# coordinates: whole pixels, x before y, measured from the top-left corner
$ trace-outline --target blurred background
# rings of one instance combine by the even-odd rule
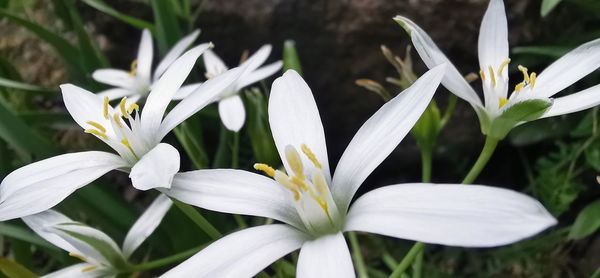
[[[0,0],[0,140],[0,177],[23,165],[57,153],[106,148],[99,141],[82,133],[65,112],[57,86],[68,82],[96,91],[106,88],[90,79],[91,72],[102,65],[127,69],[136,55],[142,26],[154,26],[159,54],[178,38],[198,28],[202,32],[197,42],[213,41],[216,53],[229,65],[236,65],[245,49],[253,52],[266,43],[274,45],[269,61],[282,60],[285,40],[293,40],[305,79],[313,91],[323,120],[332,168],[356,131],[384,102],[381,97],[354,83],[358,79],[367,78],[379,82],[395,95],[402,90],[386,82],[386,78],[398,74],[379,49],[383,44],[403,59],[411,39],[392,18],[399,14],[410,18],[427,32],[463,74],[478,72],[477,43],[480,23],[488,2],[484,0],[354,0],[318,1],[282,0],[158,0],[148,1],[126,0],[103,1],[89,0]],[[596,230],[600,224],[600,186],[596,180],[600,167],[600,145],[597,117],[597,108],[566,116],[536,121],[517,128],[503,141],[476,183],[505,187],[525,192],[541,201],[561,222],[558,226],[532,239],[508,247],[470,250],[429,246],[425,258],[425,277],[590,277],[600,266],[600,237]],[[600,37],[600,0],[516,0],[506,1],[512,62],[510,77],[513,85],[522,79],[515,66],[521,64],[538,73],[546,66],[574,47]],[[122,239],[131,224],[152,198],[152,193],[133,191],[125,174],[111,173],[95,184],[79,191],[57,207],[60,211],[103,230],[116,239]],[[469,105],[459,100],[452,116],[438,138],[433,157],[433,182],[459,182],[477,157],[484,140],[475,114]],[[0,255],[11,256],[24,265],[41,273],[70,263],[72,258],[31,242],[35,236],[27,233],[20,221],[0,222]],[[386,184],[419,181],[421,177],[420,154],[413,138],[408,136],[397,149],[374,173],[361,189],[361,193]],[[206,242],[208,238],[192,227],[188,219],[173,209],[145,249],[156,258]],[[206,156],[205,167],[229,167],[229,163],[216,161],[228,137],[222,130],[215,107],[209,107],[189,123]],[[381,258],[383,249],[398,260],[406,251],[410,242],[380,237],[360,236],[365,258],[375,271],[389,272]],[[255,125],[247,124],[241,132],[238,168],[249,169],[257,161]],[[203,211],[223,232],[236,230],[236,222],[228,216]],[[600,83],[599,75],[595,72],[566,90],[566,94]],[[441,86],[435,100],[443,111],[448,105],[450,93]],[[413,70],[417,77],[427,70],[416,53],[412,51]],[[200,168],[194,157],[184,157],[183,170]],[[274,77],[258,86],[266,94]],[[203,79],[203,70],[196,70],[192,78]],[[176,144],[181,138],[171,135],[166,139]],[[481,93],[480,81],[475,79],[473,86]],[[264,121],[259,110],[257,121]],[[74,53],[65,43],[79,51]],[[84,63],[72,62],[84,58]]]

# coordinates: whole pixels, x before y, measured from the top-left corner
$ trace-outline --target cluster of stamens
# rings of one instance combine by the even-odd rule
[[[485,82],[486,78],[489,76],[492,88],[495,88],[497,84],[497,78],[503,78],[502,72],[505,68],[512,60],[508,58],[501,63],[496,72],[495,72],[493,67],[490,65],[487,69],[489,75],[486,75],[486,71],[483,69],[480,70],[480,74],[481,80]],[[536,76],[536,72],[529,74],[527,68],[519,64],[518,70],[522,72],[523,76],[523,81],[519,83],[515,86],[514,92],[519,93],[524,87],[529,85],[531,90],[535,84]],[[500,97],[498,103],[500,109],[508,102],[508,99],[504,97]]]

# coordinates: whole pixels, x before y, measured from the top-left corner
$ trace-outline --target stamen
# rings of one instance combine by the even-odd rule
[[[120,102],[119,105],[119,107],[123,117],[126,119],[128,119],[129,115],[126,110],[126,106],[125,108],[126,102],[126,97],[123,97]]]
[[[301,158],[300,156],[294,147],[290,145],[287,145],[285,149],[285,153],[286,159],[294,175],[298,177],[298,178],[302,180],[305,178],[304,174],[304,170]]]
[[[134,103],[130,104],[130,105],[127,112],[129,113],[127,114],[131,114],[134,110],[137,112],[139,112],[139,106],[135,103]]]
[[[503,97],[500,97],[499,100],[499,108],[501,108],[508,102],[507,98]]]
[[[503,61],[499,67],[497,75],[499,76],[503,75],[502,74],[503,69],[512,61],[510,60],[512,59],[508,58],[507,59]]]
[[[135,59],[135,61],[134,59],[130,65],[130,69],[129,74],[131,76],[135,76],[137,73],[137,59]]]
[[[518,70],[522,72],[524,77],[523,76],[525,83],[530,83],[530,79],[528,74],[528,70],[527,68],[522,66],[523,65],[519,65],[518,68]]]
[[[123,138],[121,142],[124,146],[128,148],[128,150],[132,153],[135,158],[139,160],[139,158],[135,153],[130,144],[127,138]]]
[[[254,169],[264,172],[264,173],[273,178],[275,177],[275,170],[271,167],[265,164],[259,163],[255,163],[253,167],[254,167]]]
[[[303,144],[302,143],[301,148],[303,152],[307,157],[314,165],[316,168],[321,169],[322,169],[322,165],[321,164],[316,157],[313,152],[309,149],[307,145]]]
[[[123,128],[123,126],[120,120],[120,118],[118,114],[116,113],[114,114],[113,115],[113,119],[115,123],[116,123],[119,128]]]
[[[106,131],[106,130],[101,124],[94,121],[87,121],[86,123],[94,127],[100,131],[100,132],[105,133]]]
[[[521,90],[525,85],[525,83],[523,82],[520,83],[515,86],[515,92],[517,92],[517,93],[521,91]]]
[[[104,133],[98,130],[92,129],[85,129],[84,132],[90,134],[96,135],[96,136],[100,137],[105,140],[108,140],[108,136]]]
[[[481,69],[479,73],[480,75],[481,80],[484,81],[485,81],[485,74],[483,69]]]
[[[296,176],[291,176],[293,177],[290,177],[292,183],[298,186],[302,191],[311,192],[311,190],[308,186],[304,181],[304,180]]]
[[[491,65],[489,66],[488,67],[490,74],[490,76],[492,84],[492,87],[496,88],[496,80],[492,66]]]
[[[81,272],[83,273],[95,270],[96,268],[97,270],[97,266],[93,265],[89,265],[91,266],[88,266],[82,269]]]
[[[290,178],[284,173],[282,171],[276,170],[274,176],[275,181],[284,187],[292,192],[294,196],[293,196],[295,201],[298,201],[300,198],[300,193],[297,187],[291,182],[290,183]]]
[[[535,85],[536,77],[537,76],[535,72],[532,72],[530,75],[530,85],[532,90],[534,86]]]
[[[104,118],[108,120],[109,118],[109,112],[108,108],[109,104],[109,100],[108,96],[105,96],[103,102],[103,114]]]
[[[86,258],[83,256],[79,254],[71,252],[70,251],[68,255],[72,257],[76,258],[82,261],[87,262]]]

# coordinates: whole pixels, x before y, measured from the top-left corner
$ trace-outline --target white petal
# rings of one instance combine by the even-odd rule
[[[224,125],[227,129],[231,131],[238,132],[242,127],[245,121],[246,115],[244,105],[242,100],[240,96],[236,94],[232,96],[224,98],[219,101],[219,114],[222,121]]]
[[[210,79],[200,85],[195,91],[185,98],[174,107],[165,118],[161,124],[158,138],[161,139],[176,126],[212,102],[216,99],[220,98],[221,94],[227,91],[237,81],[244,69],[242,68],[234,68],[216,77]]]
[[[298,73],[293,70],[288,70],[280,77],[273,82],[268,107],[269,122],[275,143],[281,158],[286,168],[288,173],[292,172],[285,157],[285,152],[286,146],[290,145],[299,150],[302,144],[306,144],[312,151],[323,167],[323,172],[329,184],[331,178],[324,132],[318,109],[311,91],[307,84]],[[306,166],[312,163],[303,156]]]
[[[55,226],[61,223],[71,223],[75,222],[66,216],[56,211],[52,210],[48,210],[43,212],[24,217],[22,219],[26,225],[34,231],[38,235],[54,245],[68,252],[75,253],[79,253],[78,250],[69,243],[59,236],[54,233],[48,231],[48,228]]]
[[[228,70],[228,69],[224,62],[211,50],[207,50],[203,56],[204,65],[206,69],[206,72],[209,76],[214,77]]]
[[[324,277],[333,278],[338,277],[342,278],[349,277],[355,277],[353,265],[349,250],[342,233],[328,235],[322,236],[314,240],[305,242],[301,248],[297,268],[297,277],[302,278],[311,278]]]
[[[252,277],[278,259],[299,248],[306,239],[306,235],[290,226],[279,224],[253,227],[236,232],[216,241],[189,259],[164,274],[162,278],[183,277],[196,277],[200,278],[217,277],[225,278]]]
[[[154,231],[160,224],[166,213],[168,212],[172,205],[172,202],[166,195],[160,194],[133,225],[127,234],[123,244],[123,253],[126,258],[130,257],[133,253]]]
[[[539,74],[536,80],[534,88],[532,93],[540,95],[544,97],[549,97],[562,90],[594,71],[600,66],[600,38],[586,43],[569,52],[549,66]]]
[[[94,128],[86,122],[92,121],[102,125],[106,129],[111,131],[107,133],[110,134],[112,130],[110,120],[103,117],[103,98],[86,90],[71,84],[64,84],[60,86],[62,93],[65,106],[72,117],[83,129]],[[113,115],[113,108],[108,106],[109,114]]]
[[[261,66],[267,59],[270,53],[272,48],[271,45],[266,44],[268,45],[264,45],[252,55],[245,61],[239,66],[247,66],[247,71],[248,73],[252,72]]]
[[[120,157],[110,153],[95,151],[72,153],[50,158],[25,166],[14,171],[5,178],[0,185],[0,222],[41,212],[49,209],[60,202],[77,189],[90,183],[106,173],[114,169],[128,167],[127,163]]]
[[[58,224],[53,227],[49,227],[48,231],[56,234],[73,246],[80,252],[78,255],[83,256],[89,262],[97,265],[99,264],[107,266],[111,266],[114,262],[119,261],[124,263],[125,259],[122,256],[121,251],[115,242],[107,235],[101,231],[77,222],[65,223]],[[93,240],[94,241],[94,245],[90,245],[87,241],[82,240],[82,237]],[[94,246],[102,246],[101,250]]]
[[[203,84],[201,83],[195,83],[193,84],[185,85],[180,88],[176,93],[173,98],[173,100],[181,100],[187,97],[196,90]]]
[[[501,0],[491,0],[481,23],[478,44],[478,52],[480,65],[480,69],[487,71],[488,67],[492,66],[494,70],[497,70],[502,63],[509,57],[507,22],[503,1]]]
[[[155,136],[159,129],[162,118],[168,105],[177,91],[185,80],[195,64],[199,56],[211,46],[211,44],[201,44],[184,53],[182,56],[172,63],[160,79],[156,82],[148,96],[141,115],[142,127],[147,136]],[[151,139],[157,140],[155,137]]]
[[[142,33],[142,36],[138,50],[137,63],[137,68],[136,73],[137,77],[146,82],[150,83],[151,70],[152,66],[153,54],[153,48],[152,37],[149,30],[145,29]]]
[[[177,42],[165,56],[161,61],[156,68],[154,73],[153,80],[158,80],[168,67],[193,43],[200,34],[200,30],[196,30]]]
[[[41,278],[67,278],[71,277],[84,278],[101,278],[99,277],[106,278],[111,277],[109,273],[105,270],[101,269],[96,269],[89,271],[87,271],[89,268],[95,266],[88,263],[79,263],[59,270],[45,275]],[[81,270],[87,270],[84,272]]]
[[[247,74],[242,77],[237,85],[237,89],[236,91],[241,89],[256,82],[260,81],[276,73],[281,69],[283,65],[282,61],[278,61],[273,63],[266,66],[260,68]]]
[[[112,88],[114,89],[110,89],[96,93],[96,95],[100,97],[102,99],[106,96],[111,100],[120,99],[123,97],[128,96],[134,94],[136,94],[136,91],[119,88]]]
[[[106,84],[122,88],[134,88],[136,84],[136,80],[134,76],[131,75],[127,72],[122,70],[116,69],[100,69],[92,72],[92,78],[97,81]]]
[[[525,195],[510,190],[476,185],[460,185],[403,184],[388,186],[368,192],[353,204],[347,217],[345,231],[362,231],[429,243],[453,246],[476,247],[488,247],[509,244],[532,236],[557,223],[539,202]]]
[[[445,73],[445,65],[440,65],[427,72],[410,87],[388,102],[366,121],[356,134],[342,155],[335,172],[332,185],[332,194],[341,213],[345,212],[355,193],[363,182],[378,165],[392,152],[414,125],[428,105],[441,80]]]
[[[409,19],[401,16],[396,16],[394,19],[400,24],[410,33],[411,39],[414,46],[423,61],[430,69],[440,64],[447,63],[447,70],[441,84],[458,97],[468,102],[475,107],[482,107],[481,100],[475,91],[464,78],[462,74],[458,70],[443,53],[425,31]]]
[[[132,168],[129,177],[131,178],[132,184],[136,189],[145,190],[156,188],[170,188],[174,175],[180,170],[180,156],[178,151],[171,145],[164,143],[160,143],[142,157]]]
[[[577,112],[594,107],[600,104],[600,85],[596,85],[582,91],[569,95],[562,97],[557,98],[553,100],[552,106],[546,111],[542,117],[543,118],[551,117],[561,115]]]
[[[201,170],[179,173],[174,178],[171,189],[163,191],[167,195],[183,202],[206,209],[227,213],[240,214],[272,218],[300,228],[303,226],[294,206],[285,195],[281,186],[273,180],[264,176],[242,170],[224,169],[214,169],[212,170]]]

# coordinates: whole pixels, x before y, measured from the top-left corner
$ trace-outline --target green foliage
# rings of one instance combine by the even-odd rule
[[[285,71],[289,69],[293,69],[301,75],[302,75],[302,68],[297,51],[295,45],[295,41],[291,40],[287,40],[284,42],[283,55],[283,70]]]
[[[2,258],[0,258],[0,271],[9,278],[34,278],[38,277],[37,275],[23,266],[16,262],[8,259]]]
[[[255,88],[247,93],[246,97],[248,105],[248,119],[247,123],[248,127],[248,133],[256,162],[264,163],[268,165],[279,165],[281,164],[278,152],[275,146],[268,122],[267,107],[267,100],[258,89]]]
[[[154,33],[154,26],[152,23],[130,16],[123,13],[114,9],[101,0],[81,0],[85,3],[94,8],[119,20],[127,24],[139,29],[148,29]]]
[[[562,0],[542,0],[540,12],[541,16],[544,17],[548,15]]]
[[[539,118],[551,105],[551,101],[540,99],[532,99],[515,103],[510,107],[504,110],[498,117],[491,119],[486,116],[481,117],[481,128],[483,133],[493,138],[500,140],[504,139],[506,136],[514,127],[523,122],[531,121]],[[480,112],[480,114],[486,114],[481,112]]]
[[[577,240],[586,237],[590,235],[596,231],[600,228],[600,200],[596,200],[598,201],[593,202],[588,205],[580,212],[575,221],[570,231],[569,238]]]

